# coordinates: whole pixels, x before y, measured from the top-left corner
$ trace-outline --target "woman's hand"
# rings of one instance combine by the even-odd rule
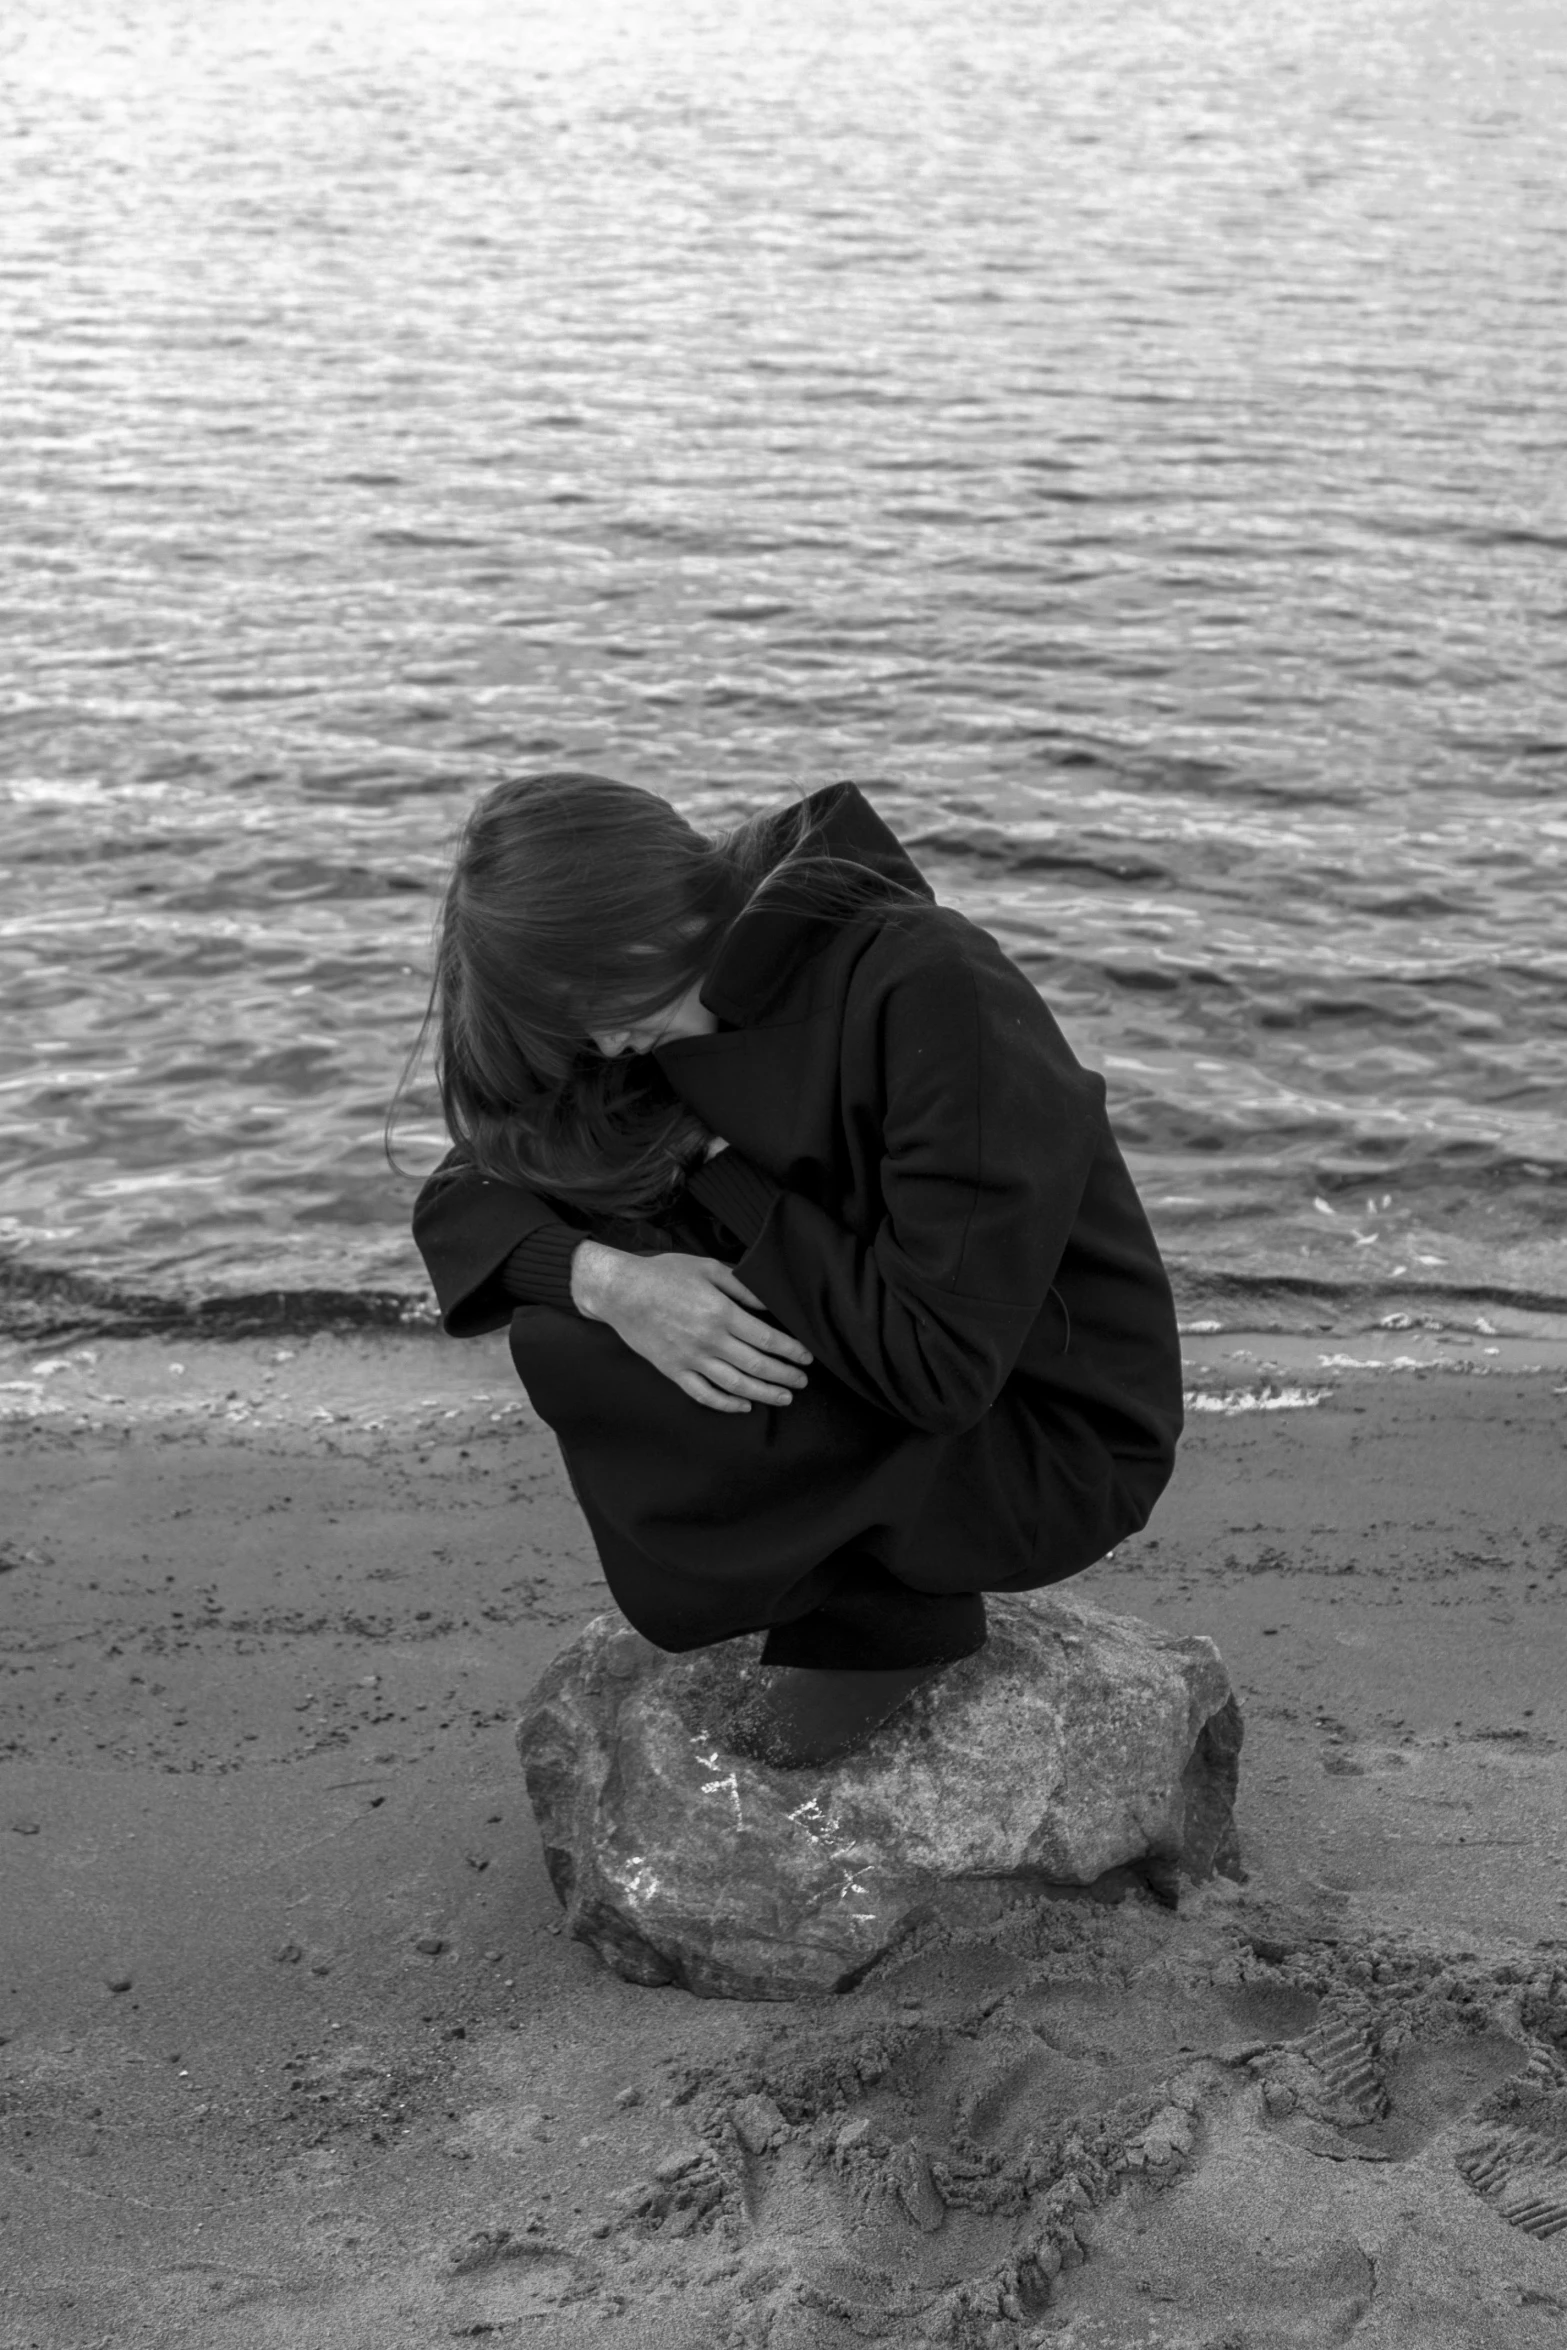
[[[722,1412],[747,1412],[753,1402],[785,1406],[806,1383],[804,1368],[813,1358],[803,1345],[755,1317],[766,1307],[721,1261],[676,1253],[638,1257],[588,1240],[574,1251],[571,1270],[572,1298],[582,1314],[608,1323],[624,1341],[697,1403]]]

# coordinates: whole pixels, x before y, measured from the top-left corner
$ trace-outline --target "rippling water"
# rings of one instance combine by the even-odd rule
[[[716,820],[835,773],[868,778],[946,896],[997,928],[1109,1081],[1121,1131],[1186,1291],[1227,1277],[1567,1298],[1567,716],[1563,382],[1567,374],[1567,19],[1527,0],[1053,0],[789,0],[374,0],[13,0],[0,26],[0,294],[6,331],[0,808],[6,864],[0,1226],[15,1282],[56,1266],[163,1296],[423,1286],[380,1119],[413,1025],[446,842],[475,790],[517,765],[596,763]]]

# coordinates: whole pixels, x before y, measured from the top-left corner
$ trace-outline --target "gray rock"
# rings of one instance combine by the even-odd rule
[[[658,1651],[613,1615],[595,1618],[541,1677],[518,1729],[518,1746],[550,1873],[571,1930],[628,1981],[679,1984],[704,1997],[784,1998],[848,1988],[958,1881],[1001,1877],[1086,1887],[1115,1869],[1141,1867],[1168,1896],[1178,1870],[1195,1879],[1236,1864],[1232,1816],[1242,1719],[1216,1647],[1203,1637],[1178,1638],[1056,1591],[991,1599],[989,1645],[937,1679],[858,1750],[826,1768],[783,1772],[728,1751],[724,1730],[755,1666],[755,1639],[675,1657]]]

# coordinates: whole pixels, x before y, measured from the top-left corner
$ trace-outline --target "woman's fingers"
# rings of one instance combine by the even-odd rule
[[[749,1290],[732,1270],[718,1259],[702,1260],[713,1284],[741,1302],[760,1311],[765,1311],[765,1302]]]
[[[742,1313],[726,1317],[728,1335],[754,1349],[807,1367],[813,1359],[808,1350],[786,1332],[780,1331],[748,1314]]]
[[[724,1359],[738,1371],[762,1382],[773,1382],[791,1390],[802,1390],[807,1383],[805,1373],[790,1363],[784,1364],[754,1348],[732,1339],[724,1350]]]
[[[750,1403],[725,1393],[714,1386],[698,1372],[690,1371],[680,1376],[676,1383],[687,1396],[709,1408],[728,1413],[741,1413],[749,1411]]]
[[[728,1393],[772,1406],[788,1405],[793,1399],[790,1390],[746,1374],[720,1357],[704,1364],[702,1374],[710,1384],[720,1387]]]
[[[808,1349],[784,1332],[745,1316],[733,1325],[737,1335],[743,1336],[749,1343],[807,1365],[813,1360]],[[715,1260],[711,1260],[713,1284],[742,1304],[762,1313],[767,1311],[765,1302],[749,1290],[730,1269]]]

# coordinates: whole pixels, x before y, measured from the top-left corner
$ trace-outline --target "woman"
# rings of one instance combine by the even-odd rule
[[[584,774],[552,774],[502,785],[480,802],[463,833],[443,914],[430,1012],[452,1152],[421,1192],[413,1223],[450,1333],[510,1328],[512,1357],[535,1409],[555,1431],[617,1605],[650,1641],[676,1652],[759,1630],[767,1634],[734,1744],[786,1768],[828,1760],[867,1734],[925,1680],[985,1641],[984,1591],[1027,1590],[1078,1573],[1145,1522],[1171,1471],[1181,1420],[1179,1351],[1167,1276],[1105,1115],[1103,1081],[1079,1067],[1037,992],[984,931],[934,902],[927,883],[856,787],[842,783],[710,841],[655,795]]]

